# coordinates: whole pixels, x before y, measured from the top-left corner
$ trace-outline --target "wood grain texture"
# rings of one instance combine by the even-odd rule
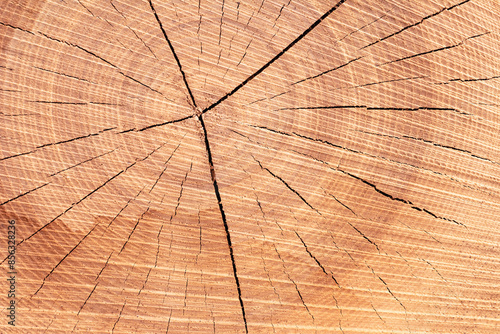
[[[500,326],[500,99],[499,3],[494,0],[342,1],[264,0],[249,1],[177,0],[1,0],[0,13],[0,207],[3,268],[7,279],[7,225],[16,220],[17,315],[15,328],[2,316],[1,333],[496,333]],[[6,290],[0,295],[1,308],[9,306]]]

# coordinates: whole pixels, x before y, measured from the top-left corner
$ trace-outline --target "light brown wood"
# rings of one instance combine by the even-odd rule
[[[499,333],[500,255],[499,245],[500,187],[500,54],[498,29],[500,6],[496,0],[378,1],[345,0],[338,2],[289,0],[271,1],[47,0],[1,1],[0,14],[0,175],[0,210],[4,281],[0,300],[3,310],[0,333]],[[16,227],[15,298],[8,297],[8,227],[13,219]],[[16,307],[15,328],[10,324],[7,309],[13,299]]]

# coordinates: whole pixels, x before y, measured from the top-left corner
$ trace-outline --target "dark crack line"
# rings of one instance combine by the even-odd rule
[[[151,267],[148,272],[146,276],[145,280],[140,290],[139,290],[137,295],[140,296],[140,295],[142,291],[145,287],[149,279],[150,274],[152,270],[155,267]]]
[[[120,311],[117,319],[114,324],[112,328],[111,333],[114,333],[114,330],[116,326],[121,318],[122,313],[125,306],[127,302],[126,299]]]
[[[24,102],[37,103],[47,104],[64,105],[84,106],[87,105],[98,105],[119,106],[123,106],[122,104],[118,104],[103,102],[90,101],[88,102],[79,102],[59,101],[38,100],[27,100]]]
[[[257,160],[252,154],[252,157],[259,165],[262,170],[265,170],[271,175],[275,178],[282,182],[286,187],[294,193],[309,207],[320,215],[322,215],[319,211],[306,201],[303,196],[294,189],[285,181],[280,177],[272,172],[267,168],[263,166],[259,160]]]
[[[283,108],[277,109],[277,111],[286,110],[308,110],[327,109],[364,109],[368,107],[365,105],[338,105],[336,106],[323,106],[303,107]]]
[[[367,264],[365,260],[365,265],[371,270],[372,274],[376,277],[382,282],[389,293],[400,305],[404,310],[405,312],[405,319],[406,317],[407,326],[409,326],[407,316],[408,316],[407,309],[402,303],[393,293],[390,289],[388,285],[379,275],[375,273],[374,269]]]
[[[154,58],[158,60],[157,56],[156,55],[152,50],[145,42],[135,31],[135,30],[131,28],[131,27],[127,25],[127,26],[133,33],[136,37],[138,39],[142,42],[142,43],[150,52],[154,57]]]
[[[166,334],[168,334],[171,320],[171,315],[172,317],[173,308],[172,310],[171,308],[170,313],[167,325]]]
[[[407,204],[411,205],[414,204],[410,201],[403,199],[395,197],[377,188],[377,186],[372,183],[361,178],[351,173],[338,168],[337,169],[337,170],[351,177],[361,181],[362,182],[371,187],[377,192],[382,195],[394,201],[398,201]]]
[[[380,255],[380,250],[378,245],[369,238],[357,228],[351,223],[350,222],[346,222],[356,231],[366,240],[371,244],[376,247],[377,250]]]
[[[328,162],[321,160],[310,155],[299,152],[295,150],[291,150],[294,152],[308,157],[314,160],[326,165],[331,169],[342,173],[358,180],[370,186],[378,193],[395,201],[398,201],[411,206],[411,208],[420,211],[427,213],[435,218],[445,220],[467,228],[465,224],[449,218],[438,216],[426,209],[415,206],[411,201],[395,197],[377,188],[374,184],[363,179],[351,173],[345,171],[341,169],[332,167]],[[294,135],[309,140],[322,143],[333,147],[342,149],[353,153],[362,154],[370,157],[383,159],[395,163],[407,165],[413,168],[418,168],[432,172],[436,174],[448,176],[444,174],[409,164],[403,163],[382,157],[369,154],[364,152],[358,151],[348,148],[320,139],[313,138],[299,134],[295,132],[291,134],[265,127],[243,124],[248,126],[261,129],[286,136]],[[234,130],[230,130],[236,133],[253,143],[256,143],[248,137]],[[483,159],[494,163],[496,163],[487,159]],[[267,149],[269,147],[261,146]]]
[[[147,88],[156,93],[160,94],[162,97],[171,102],[175,102],[175,101],[164,96],[164,94],[153,88],[130,76],[122,72],[120,68],[104,58],[91,51],[87,50],[87,49],[76,44],[71,43],[64,40],[61,40],[50,36],[42,32],[38,31],[40,35],[50,40],[65,44],[65,45],[73,47],[78,49],[98,59],[112,67],[116,70],[123,76]]]
[[[203,120],[203,115],[201,114],[197,117],[203,130],[204,139],[207,153],[214,190],[218,203],[219,209],[224,226],[232,264],[233,271],[233,275],[236,283],[238,295],[239,300],[246,333],[248,333],[248,329],[244,305],[241,293],[241,289],[239,279],[237,274],[237,270],[234,256],[230,233],[220,194],[217,182],[211,151],[206,128],[205,124]]]
[[[265,260],[262,253],[263,253],[263,249],[261,249],[261,259],[263,263],[263,268],[266,273],[266,275],[270,284],[273,289],[274,294],[277,296],[280,303],[280,305],[282,305],[282,301],[280,296],[276,288],[271,279],[271,277],[269,273],[269,270],[267,269]]]
[[[409,25],[391,34],[384,37],[365,46],[360,49],[361,50],[369,47],[392,37],[396,35],[401,33],[406,30],[419,25],[423,23],[425,21],[435,16],[436,16],[446,10],[448,11],[454,8],[466,3],[470,1],[471,0],[466,0],[454,5],[447,8],[443,8],[437,12],[431,14],[423,18],[419,21]]]
[[[401,135],[400,137],[393,135],[389,135],[358,130],[360,132],[367,134],[396,139],[400,140],[403,139],[409,139],[417,141],[420,141],[438,147],[457,151],[469,154],[471,157],[479,159],[490,162],[490,163],[499,164],[498,162],[473,154],[470,150],[461,149],[453,146],[437,143],[427,139],[405,135]]]
[[[47,147],[66,143],[74,141],[91,137],[99,135],[107,131],[113,130],[117,128],[115,127],[111,128],[109,128],[101,130],[95,133],[93,133],[86,135],[77,137],[52,143],[48,143],[40,145],[36,147],[32,150],[27,152],[20,153],[2,158],[0,160],[1,161],[17,157],[34,153],[39,149]]]
[[[198,261],[199,255],[201,255],[202,251],[202,245],[203,247],[202,238],[202,229],[200,213],[200,209],[198,207],[198,213],[197,218],[198,216],[199,235],[199,250],[197,255],[196,256],[195,262],[197,265]]]
[[[125,77],[135,82],[152,91],[158,94],[159,94],[168,100],[172,102],[176,102],[173,100],[165,97],[164,94],[148,85],[143,83],[140,81],[120,71],[117,72],[119,73]]]
[[[123,13],[119,10],[118,10],[116,6],[114,5],[113,0],[111,0],[109,1],[111,5],[115,10],[117,12],[126,20],[126,18]]]
[[[314,324],[315,319],[313,315],[310,311],[301,294],[296,283],[291,277],[286,268],[284,260],[281,256],[277,249],[276,245],[273,242],[274,249],[282,263],[284,273],[287,275],[288,279],[292,282],[295,287],[297,293],[304,307],[307,311],[308,313],[311,317]]]
[[[0,204],[0,206],[2,206],[6,204],[22,197],[28,194],[44,187],[49,184],[51,183],[49,182],[37,187],[27,191],[15,197],[5,201],[4,202]]]
[[[29,236],[25,239],[18,243],[18,246],[23,242],[28,240],[40,232],[44,229],[62,216],[69,211],[74,207],[96,192],[124,172],[130,167],[131,167],[136,164],[135,163],[135,161],[133,164],[128,166],[125,170],[122,170],[107,180],[102,184],[92,191],[76,202],[72,204],[64,211],[58,215],[49,222],[34,232]]]
[[[54,218],[49,222],[34,232],[29,236],[25,239],[18,243],[18,247],[23,242],[28,240],[40,232],[52,223],[69,211],[74,207],[104,187],[110,182],[126,171],[131,168],[139,162],[141,162],[147,159],[154,153],[165,145],[165,143],[155,149],[143,158],[135,161],[124,169],[114,175],[82,198],[72,204],[64,211]]]
[[[78,247],[95,229],[99,224],[98,222],[74,247],[60,260],[52,269],[43,279],[42,283],[40,286],[30,298],[34,297],[42,288],[44,285],[46,281],[57,268],[62,264],[64,260],[70,256]],[[26,240],[29,239],[28,237]]]
[[[439,82],[433,84],[438,85],[448,84],[452,82],[474,82],[487,81],[500,78],[500,74],[495,76],[483,78],[475,78],[469,79],[453,78],[448,80],[444,82]]]
[[[316,75],[312,76],[306,78],[293,83],[290,85],[295,85],[303,82],[309,80],[317,78],[321,76],[337,70],[342,68],[364,57],[359,57],[348,61],[348,62],[331,69],[327,70]]]
[[[149,204],[146,210],[145,210],[137,220],[137,221],[130,233],[127,239],[120,250],[118,254],[119,256],[128,243],[130,239],[135,231],[140,222],[144,217],[145,214],[149,211],[150,207]]]
[[[427,76],[416,76],[414,77],[400,78],[396,79],[386,80],[376,82],[372,82],[364,84],[353,86],[342,87],[336,88],[333,90],[352,89],[361,88],[369,86],[381,84],[388,83],[403,81],[413,80],[425,78],[429,77]]]
[[[375,312],[379,318],[384,324],[386,323],[385,320],[384,321],[378,312],[375,308],[371,302],[371,304],[372,308]]]
[[[106,232],[108,229],[118,217],[122,212],[124,210],[127,208],[131,201],[136,200],[137,198],[142,192],[146,186],[144,185],[142,189],[132,198],[130,198],[127,202],[113,218],[107,226],[105,230]],[[103,233],[104,235],[104,232]]]
[[[173,55],[175,59],[179,69],[182,75],[183,80],[186,87],[190,96],[192,102],[195,107],[197,106],[192,92],[188,84],[185,73],[182,68],[182,66],[178,57],[171,42],[168,37],[165,30],[164,29],[160,19],[153,5],[152,0],[148,0],[151,8],[158,24],[162,32],[164,37],[168,44]]]
[[[112,251],[106,261],[103,267],[102,267],[100,271],[94,280],[97,281],[104,270],[107,266],[112,255],[113,255],[113,251]]]
[[[34,68],[51,73],[58,75],[59,75],[70,78],[75,79],[89,83],[94,84],[96,84],[95,83],[85,79],[70,75],[63,73],[58,72],[46,69],[39,67],[33,66]]]
[[[177,203],[173,213],[170,217],[169,222],[171,224],[172,224],[172,220],[176,217],[178,208],[179,208],[184,188],[184,183],[187,181],[188,175],[192,170],[192,161],[189,169],[186,173],[184,178],[181,182],[180,188],[179,195],[177,199]],[[157,267],[158,259],[160,251],[160,239],[163,228],[165,223],[162,223],[158,231],[157,236],[157,252],[156,252],[154,268],[156,268]],[[170,252],[171,250],[171,244],[170,245]],[[173,238],[172,236],[171,242],[172,242]],[[200,228],[201,230],[201,226],[200,224]],[[200,245],[200,249],[201,251],[201,247]],[[163,203],[163,198],[162,201]]]
[[[327,194],[333,198],[334,198],[334,200],[340,204],[345,208],[347,209],[356,216],[358,215],[349,207],[343,203],[339,200],[332,194],[323,189],[325,192]]]
[[[449,282],[440,274],[440,273],[428,260],[422,259],[421,260],[425,262],[439,275],[441,279],[447,283]]]
[[[333,275],[334,274],[329,275],[326,271],[324,267],[319,261],[310,251],[308,247],[302,238],[298,233],[298,232],[294,230],[295,233],[302,243],[305,248],[306,251],[313,260],[314,258],[314,260],[324,273],[327,277],[331,277],[332,279],[339,288],[340,288],[340,286],[338,282]]]
[[[261,129],[275,133],[287,136],[292,136],[291,134],[281,131],[269,128],[264,126],[260,126],[249,124],[244,124],[246,125],[255,128]],[[237,133],[237,132],[233,130],[233,132]]]
[[[48,176],[50,177],[54,176],[58,174],[73,168],[81,165],[87,162],[94,160],[103,156],[111,153],[118,149],[119,147],[114,149],[96,156],[90,158],[78,163],[66,168],[54,173]]]
[[[341,0],[325,13],[318,19],[307,29],[294,40],[284,48],[281,52],[276,55],[270,60],[255,72],[242,82],[231,91],[222,97],[217,101],[205,109],[203,113],[207,112],[217,106],[229,97],[234,94],[243,87],[249,82],[261,73],[277,60],[285,54],[285,53],[306,36],[317,26],[332,13],[348,0]]]
[[[359,28],[347,34],[338,41],[341,42],[346,38],[364,29],[373,24],[386,17],[394,8],[393,8],[387,12],[383,15],[370,22]]]
[[[104,129],[95,133],[92,133],[87,135],[81,136],[66,140],[60,141],[57,142],[44,144],[36,147],[36,149],[39,149],[44,147],[62,144],[74,141],[91,137],[99,135],[107,131],[113,130],[117,128],[115,127],[111,128]]]
[[[149,193],[151,193],[155,187],[166,170],[168,166],[168,163],[175,153],[180,146],[181,144],[180,142],[171,154],[164,164],[165,166],[164,168],[149,191]]]
[[[460,42],[456,44],[439,48],[420,53],[408,56],[394,60],[382,63],[378,65],[376,65],[376,67],[394,63],[406,60],[425,55],[453,48],[458,47],[464,44],[467,40],[480,37],[484,35],[489,33],[490,32],[485,32],[487,33],[484,33],[465,38],[465,39]]]
[[[404,305],[401,302],[392,292],[385,281],[379,276],[378,275],[379,280],[383,283],[388,291],[400,304],[404,309],[406,309]]]
[[[225,1],[223,0],[222,1],[221,16],[219,28],[218,44],[220,47],[221,41],[222,29],[224,14],[224,9]],[[220,57],[220,54],[219,55]]]
[[[96,288],[99,283],[98,281],[94,286],[92,290],[82,305],[77,313],[77,317],[78,316],[94,292]]]
[[[35,35],[34,33],[28,30],[26,30],[22,28],[15,26],[12,25],[7,23],[0,22],[0,26],[1,25],[14,29],[22,31],[30,34]]]
[[[176,123],[184,121],[193,117],[193,115],[190,115],[179,119],[168,121],[160,123],[147,126],[137,130],[135,129],[131,129],[120,132],[123,133],[133,131],[141,132],[142,131],[149,130],[149,129],[165,125]]]
[[[438,216],[426,209],[415,206],[413,204],[411,201],[395,197],[377,188],[374,184],[363,179],[349,172],[343,170],[339,168],[334,169],[339,171],[346,175],[358,180],[371,187],[377,192],[382,195],[391,199],[392,200],[401,202],[408,205],[413,209],[424,212],[430,215],[435,218],[451,222],[464,227],[467,228],[467,226],[455,220],[444,217]]]
[[[86,9],[87,13],[88,12],[94,17],[101,19],[101,18],[93,14],[94,13],[79,0],[76,1],[82,6],[82,7]]]

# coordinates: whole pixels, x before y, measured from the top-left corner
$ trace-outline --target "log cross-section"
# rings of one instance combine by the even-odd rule
[[[500,6],[496,0],[341,1],[267,0],[244,1],[216,0],[0,0],[0,214],[3,278],[1,333],[494,333],[500,332],[500,39],[498,27]]]

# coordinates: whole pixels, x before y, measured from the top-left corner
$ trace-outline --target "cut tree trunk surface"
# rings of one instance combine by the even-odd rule
[[[500,321],[500,72],[499,3],[494,0],[378,1],[344,0],[340,1],[266,0],[246,1],[180,0],[2,0],[0,12],[0,174],[0,203],[3,273],[1,333],[499,333]],[[9,225],[15,225],[15,265],[8,258]],[[15,270],[15,297],[7,294],[11,268]],[[12,300],[15,304],[15,328],[8,316]]]

